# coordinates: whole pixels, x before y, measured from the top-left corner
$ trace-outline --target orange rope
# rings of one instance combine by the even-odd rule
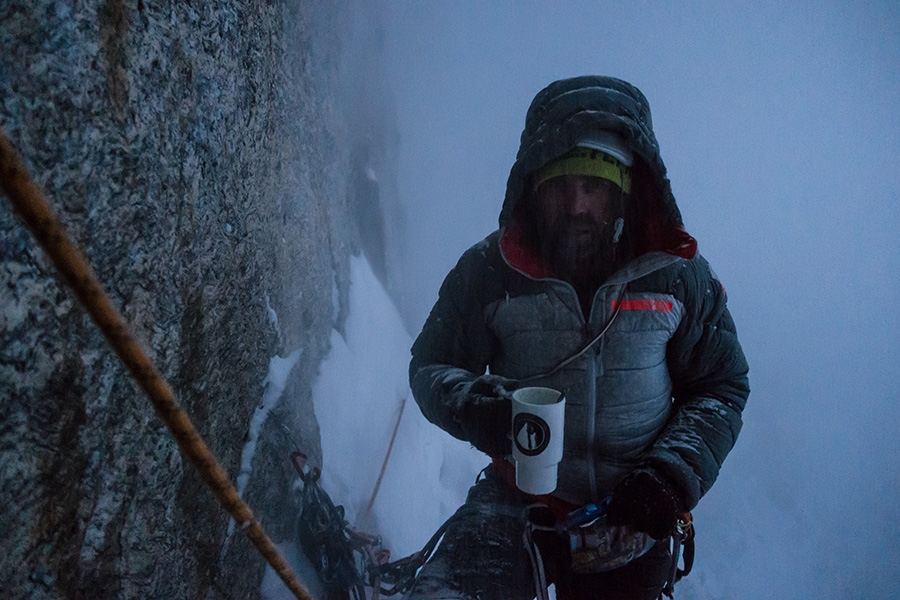
[[[362,523],[367,523],[373,509],[375,501],[381,485],[397,434],[408,397],[404,397],[401,404],[399,412],[381,469],[379,474],[371,496],[362,519]]]
[[[14,208],[64,277],[117,354],[146,393],[160,417],[173,434],[182,451],[193,463],[218,500],[245,532],[250,540],[299,600],[313,600],[264,531],[246,503],[241,499],[226,473],[199,435],[186,412],[180,406],[171,387],[138,343],[124,318],[103,289],[96,275],[78,246],[68,235],[62,223],[29,175],[17,152],[2,130],[0,130],[0,186],[12,202]]]

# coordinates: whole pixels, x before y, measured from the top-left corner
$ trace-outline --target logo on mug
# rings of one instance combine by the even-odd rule
[[[526,456],[535,456],[543,452],[549,444],[550,440],[550,429],[546,421],[536,415],[527,413],[518,413],[515,417],[513,424],[513,430],[515,443],[519,451]]]

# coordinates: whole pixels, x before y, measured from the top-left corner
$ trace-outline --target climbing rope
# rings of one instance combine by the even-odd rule
[[[120,358],[152,402],[157,413],[172,433],[184,454],[189,458],[221,504],[242,528],[250,540],[295,596],[301,600],[312,600],[310,594],[300,582],[264,531],[249,507],[240,497],[225,471],[211,452],[178,402],[172,389],[132,334],[126,321],[103,289],[96,275],[77,244],[69,237],[61,221],[31,178],[14,147],[0,129],[0,186],[9,198],[14,208],[61,273]]]
[[[401,403],[398,416],[387,449],[385,457],[370,498],[362,517],[361,522],[361,526],[367,526],[373,510],[375,501],[381,485],[392,451],[393,446],[397,436],[404,410],[408,397],[404,397]]]

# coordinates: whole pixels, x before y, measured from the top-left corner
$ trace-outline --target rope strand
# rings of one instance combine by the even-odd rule
[[[9,198],[14,208],[65,279],[117,354],[150,399],[159,416],[171,431],[183,453],[189,458],[221,504],[242,528],[250,540],[295,596],[301,600],[313,600],[264,531],[247,504],[241,499],[227,474],[206,445],[186,413],[179,404],[172,389],[130,331],[130,327],[104,290],[95,273],[77,244],[68,235],[63,224],[32,179],[6,134],[0,129],[0,186]]]
[[[375,501],[381,485],[392,450],[399,428],[408,397],[404,397],[401,403],[399,413],[389,443],[384,460],[377,479],[372,493],[362,518],[360,526],[367,526],[372,513]]]

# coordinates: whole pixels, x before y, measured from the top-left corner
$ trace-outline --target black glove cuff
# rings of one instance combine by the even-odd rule
[[[609,508],[608,519],[611,524],[627,525],[638,531],[645,532],[655,539],[664,539],[674,532],[677,521],[682,512],[683,503],[674,484],[653,468],[641,468],[629,474],[614,490]]]

